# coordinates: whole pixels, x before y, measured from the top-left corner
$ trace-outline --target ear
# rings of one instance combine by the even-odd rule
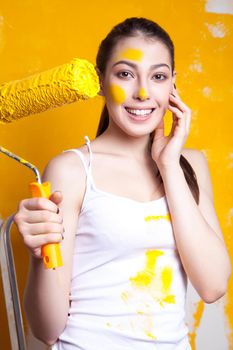
[[[98,93],[98,95],[103,96],[104,96],[103,87],[103,76],[99,69],[96,67],[95,68],[95,69],[99,78],[100,89]]]

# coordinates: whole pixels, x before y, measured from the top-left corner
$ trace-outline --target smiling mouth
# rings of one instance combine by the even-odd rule
[[[144,109],[134,109],[125,107],[126,111],[129,113],[134,116],[143,117],[150,115],[155,109],[156,108]]]

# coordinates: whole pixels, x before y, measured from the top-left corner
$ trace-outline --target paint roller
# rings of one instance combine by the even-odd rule
[[[99,90],[99,80],[95,68],[89,61],[82,59],[74,58],[71,62],[34,75],[24,79],[10,82],[0,85],[0,123],[9,123],[32,114],[40,113],[50,109],[80,100],[91,98],[96,96]]]
[[[0,123],[9,123],[30,115],[40,113],[48,110],[54,108],[80,100],[85,100],[96,96],[99,91],[99,81],[98,76],[94,67],[89,61],[82,59],[74,58],[71,62],[31,76],[24,79],[10,82],[0,85]],[[32,182],[29,187],[32,197],[41,197],[50,198],[50,183],[46,182],[42,183],[39,172],[35,166],[27,161],[4,148],[0,147],[1,152],[33,170],[36,176],[37,182]],[[42,246],[42,256],[45,268],[54,269],[62,265],[62,261],[59,243],[53,243]]]

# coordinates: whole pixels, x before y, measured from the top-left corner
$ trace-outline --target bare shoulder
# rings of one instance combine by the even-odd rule
[[[210,173],[208,165],[208,162],[205,155],[203,151],[190,148],[187,148],[183,149],[182,154],[187,160],[190,164],[195,172],[197,178],[198,184],[200,189],[203,190],[213,199],[212,181],[211,180]]]
[[[46,166],[43,175],[43,181],[47,181],[51,182],[52,191],[61,191],[63,195],[64,199],[70,200],[78,207],[80,206],[84,195],[85,189],[86,176],[84,168],[82,163],[78,155],[74,152],[68,151],[60,154],[51,159]]]

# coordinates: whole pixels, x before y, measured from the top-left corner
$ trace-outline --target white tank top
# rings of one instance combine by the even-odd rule
[[[53,347],[54,350],[191,350],[188,339],[188,328],[185,322],[185,302],[187,283],[187,278],[182,266],[175,242],[166,197],[161,198],[147,202],[140,202],[125,197],[114,195],[96,188],[92,176],[92,154],[89,138],[85,137],[90,155],[90,160],[88,165],[82,152],[76,149],[68,150],[75,152],[80,158],[83,163],[87,177],[85,194],[79,218],[75,242],[73,261],[73,268],[70,295],[70,309],[66,327]]]

